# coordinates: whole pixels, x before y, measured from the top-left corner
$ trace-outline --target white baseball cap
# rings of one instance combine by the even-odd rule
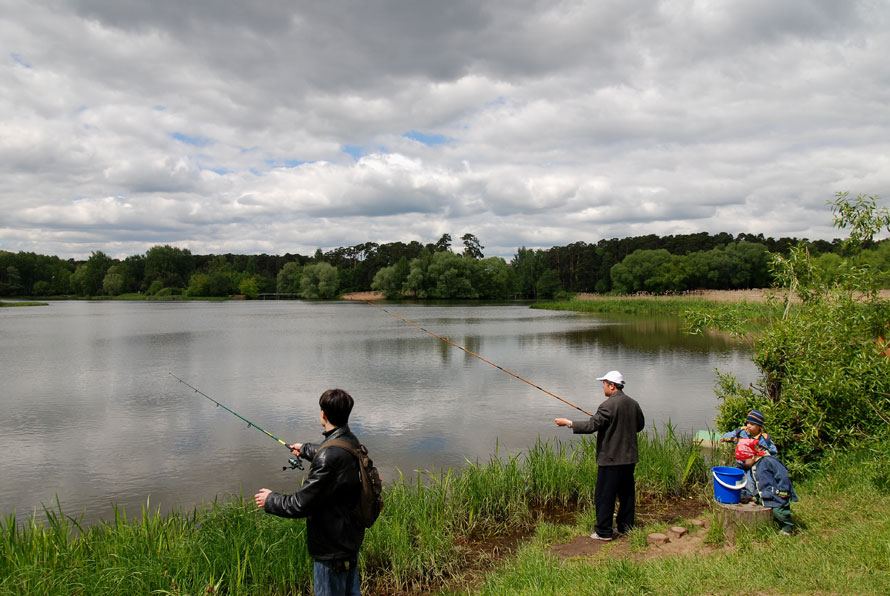
[[[596,378],[601,381],[605,380],[617,385],[624,385],[625,382],[621,373],[616,370],[607,372],[604,376]]]

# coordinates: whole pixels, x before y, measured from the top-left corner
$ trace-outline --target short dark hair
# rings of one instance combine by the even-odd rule
[[[342,426],[348,423],[349,416],[354,404],[353,398],[345,391],[341,389],[329,389],[322,394],[319,400],[319,404],[327,419],[334,426]]]

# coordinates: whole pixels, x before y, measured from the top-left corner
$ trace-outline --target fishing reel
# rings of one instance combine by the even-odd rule
[[[303,464],[297,457],[292,457],[288,459],[289,466],[284,466],[282,469],[283,471],[289,469],[295,469],[304,470]]]

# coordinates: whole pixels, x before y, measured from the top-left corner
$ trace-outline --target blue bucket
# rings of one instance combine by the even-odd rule
[[[714,483],[715,500],[721,503],[730,504],[736,504],[740,502],[741,490],[746,484],[744,471],[738,468],[721,466],[712,468]]]

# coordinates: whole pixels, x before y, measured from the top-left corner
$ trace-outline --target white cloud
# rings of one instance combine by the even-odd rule
[[[119,0],[21,1],[0,8],[0,248],[84,258],[97,249],[122,258],[163,242],[206,252],[305,253],[366,242],[435,241],[443,234],[475,233],[489,253],[510,257],[518,246],[548,246],[629,235],[729,231],[782,236],[835,237],[826,203],[838,189],[888,196],[890,148],[890,6],[872,2],[767,2],[587,1],[495,3],[331,2],[298,5],[283,1],[227,3]],[[405,136],[435,135],[430,143]]]

